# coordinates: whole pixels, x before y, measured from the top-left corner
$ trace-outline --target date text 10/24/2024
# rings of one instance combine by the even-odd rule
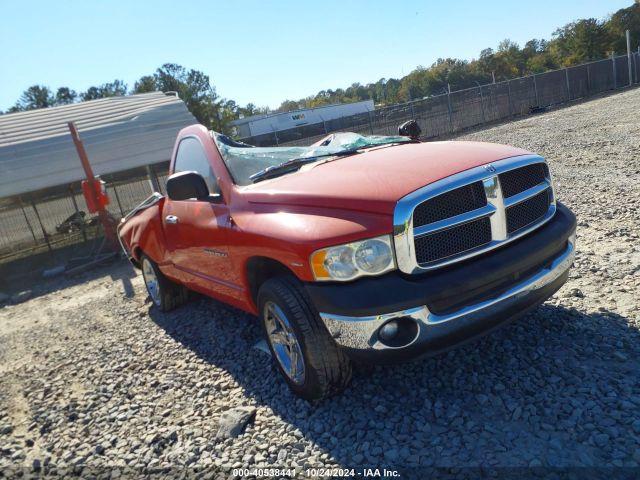
[[[298,472],[294,469],[282,468],[257,468],[233,469],[233,473],[234,477],[275,477],[283,476],[291,478],[295,478],[297,473],[304,473],[306,477],[316,478],[337,477],[342,477],[347,478],[351,477],[370,478],[398,478],[402,475],[396,470],[381,468],[364,468],[360,469],[346,468],[321,468],[307,468],[302,472]]]

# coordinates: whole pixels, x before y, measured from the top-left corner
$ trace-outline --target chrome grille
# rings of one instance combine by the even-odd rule
[[[417,206],[414,212],[413,217],[414,227],[418,227],[455,216],[485,206],[487,202],[482,182],[475,182],[458,189],[447,192],[424,202]]]
[[[489,243],[492,239],[491,232],[490,218],[484,217],[479,219],[465,223],[440,231],[415,238],[415,244],[416,256],[418,263],[428,263],[453,256]]]
[[[547,166],[542,158],[537,156],[521,156],[499,161],[457,174],[425,187],[406,196],[398,202],[394,215],[394,239],[397,263],[401,271],[408,273],[417,273],[450,264],[490,250],[524,235],[549,220],[555,212],[555,199]]]
[[[504,197],[508,198],[520,193],[541,183],[548,177],[547,165],[540,163],[529,165],[500,174],[499,177]]]
[[[532,197],[506,209],[507,233],[512,234],[540,220],[546,214],[549,209],[550,198],[548,189]]]

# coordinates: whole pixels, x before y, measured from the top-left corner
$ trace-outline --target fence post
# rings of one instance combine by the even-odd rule
[[[486,123],[486,119],[484,105],[482,90],[482,85],[479,85],[479,89],[481,105],[482,121],[482,123]]]
[[[447,94],[448,112],[450,129],[450,133],[454,133],[453,132],[452,112],[452,108],[450,96],[451,92],[450,88],[450,84],[448,82],[447,87]]]
[[[540,105],[538,91],[536,79],[536,74],[533,74],[534,91],[535,95],[536,107],[539,107]]]
[[[37,245],[37,238],[27,216],[25,208],[21,198],[19,197],[18,196],[18,200],[25,219],[25,220],[34,240],[34,245]]]
[[[69,186],[69,191],[72,202],[76,213],[79,214],[79,210],[75,196],[73,191],[73,187],[71,183]],[[87,239],[85,228],[85,224],[83,223],[81,228],[83,239],[86,243]]]
[[[372,120],[372,116],[373,116],[371,111],[369,111],[368,114],[370,130],[371,135],[374,135],[373,124]]]
[[[146,168],[149,184],[151,189],[151,193],[158,192],[160,192],[160,188],[158,180],[156,176],[152,165],[147,165]]]
[[[568,70],[568,68],[565,68],[565,76],[567,91],[567,101],[571,101],[570,84]]]
[[[617,87],[617,80],[616,75],[617,77],[616,67],[615,56],[615,52],[612,52],[612,56],[611,57],[612,61],[613,77],[613,89],[615,90]]]
[[[30,197],[30,202],[33,208],[40,226],[43,233],[44,238],[50,252],[53,250],[49,241],[49,236],[42,222],[41,218],[37,209],[34,201],[32,197]]]
[[[588,96],[591,94],[590,75],[590,64],[587,64],[587,94]]]
[[[507,80],[508,94],[508,100],[509,112],[509,116],[513,116],[514,114],[512,104],[512,96],[511,91],[510,80]]]
[[[112,189],[113,189],[117,204],[121,214],[121,218],[125,216],[120,199],[117,190],[116,185],[114,182],[112,185]]]
[[[629,86],[631,86],[633,82],[632,73],[632,68],[631,70],[632,65],[631,56],[630,32],[627,28],[626,33],[626,42],[627,50],[628,70],[629,82]]]

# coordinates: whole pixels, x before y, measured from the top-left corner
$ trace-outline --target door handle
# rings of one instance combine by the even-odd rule
[[[173,215],[167,215],[165,218],[167,224],[177,224],[179,219],[178,218],[177,216]]]

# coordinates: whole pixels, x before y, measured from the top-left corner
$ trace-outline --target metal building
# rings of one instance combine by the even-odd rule
[[[318,124],[343,117],[355,115],[370,112],[374,110],[374,105],[373,100],[367,100],[346,104],[335,104],[314,108],[297,110],[288,112],[262,115],[257,115],[236,120],[230,123],[237,129],[237,136],[243,138],[257,136],[287,130],[306,125],[314,124]]]
[[[30,111],[0,115],[0,198],[8,197],[78,181],[85,177],[67,127],[67,121],[74,121],[80,132],[95,173],[101,175],[118,172],[169,160],[177,133],[181,128],[197,122],[180,99],[173,93],[152,92],[143,94],[105,98],[68,105]]]

